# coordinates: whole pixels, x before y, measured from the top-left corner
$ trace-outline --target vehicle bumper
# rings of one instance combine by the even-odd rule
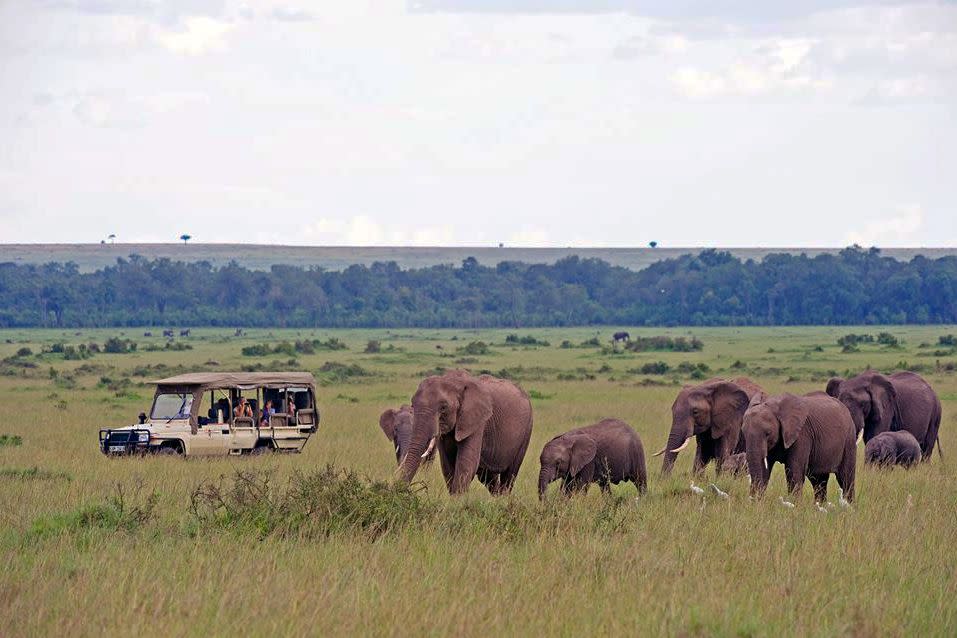
[[[123,429],[119,430],[103,429],[99,431],[99,442],[101,452],[109,456],[121,456],[147,452],[150,446],[150,431],[143,429]]]

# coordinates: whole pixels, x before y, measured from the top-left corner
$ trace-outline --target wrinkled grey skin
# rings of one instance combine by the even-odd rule
[[[590,483],[597,482],[603,492],[610,492],[610,485],[629,480],[635,484],[640,494],[645,494],[647,487],[647,475],[644,450],[638,434],[623,421],[616,419],[605,419],[595,424],[572,430],[554,438],[545,445],[540,455],[539,498],[544,498],[547,485],[556,480],[562,480],[561,492],[567,496],[575,492],[586,492]]]
[[[911,433],[921,446],[922,460],[929,462],[935,443],[941,456],[938,437],[942,411],[940,401],[935,391],[920,375],[910,372],[900,372],[887,376],[875,371],[868,371],[849,379],[833,378],[827,383],[827,394],[836,398],[846,405],[854,421],[858,435],[862,432],[865,444],[882,432],[903,430]]]
[[[525,455],[532,431],[532,409],[528,395],[512,382],[487,375],[473,376],[466,371],[454,370],[438,376],[430,376],[421,382],[412,400],[413,424],[408,453],[402,459],[399,469],[401,480],[411,481],[431,440],[435,440],[443,474],[450,494],[466,493],[471,480],[477,476],[493,496],[510,493]]]
[[[764,399],[766,395],[762,388],[746,377],[733,379],[714,378],[695,386],[686,386],[679,393],[672,406],[672,424],[665,447],[654,456],[664,455],[661,470],[662,477],[669,475],[677,458],[679,450],[689,437],[694,437],[696,446],[693,467],[693,474],[701,474],[707,465],[714,459],[718,475],[723,471],[725,462],[731,455],[744,452],[744,441],[740,434],[743,416],[750,403]]]
[[[892,467],[896,465],[900,465],[908,469],[920,463],[922,456],[920,445],[913,435],[905,431],[884,432],[877,435],[868,442],[865,447],[865,464],[881,467]]]
[[[750,405],[745,415],[742,429],[745,439],[752,495],[761,495],[765,490],[775,463],[780,462],[785,466],[788,488],[792,495],[799,495],[806,477],[812,484],[817,502],[826,501],[828,476],[834,473],[847,501],[853,501],[856,470],[856,433],[854,423],[844,405],[823,392],[812,392],[801,397],[786,393],[769,397],[766,401]]]
[[[723,466],[723,470],[736,477],[740,475],[745,475],[748,471],[746,452],[739,452],[728,457]]]
[[[393,443],[397,464],[401,464],[402,460],[409,451],[412,433],[413,417],[412,406],[404,405],[397,409],[387,409],[380,415],[379,424],[386,437]],[[423,463],[429,463],[434,459],[435,449],[433,448],[423,460]]]

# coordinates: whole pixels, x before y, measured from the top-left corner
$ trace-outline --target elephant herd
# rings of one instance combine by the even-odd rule
[[[868,371],[850,379],[834,378],[827,383],[826,392],[816,391],[800,396],[787,393],[770,396],[749,378],[715,379],[681,389],[672,406],[672,426],[665,446],[654,456],[663,456],[661,474],[669,475],[679,454],[694,440],[693,474],[699,474],[714,460],[717,473],[745,474],[750,478],[752,495],[762,494],[776,462],[784,465],[789,492],[799,494],[806,478],[812,485],[817,502],[825,501],[828,478],[833,473],[848,502],[854,499],[856,442],[863,433],[866,464],[910,466],[929,459],[936,443],[939,452],[940,399],[930,385],[916,373],[902,372],[889,375]],[[488,375],[474,376],[458,369],[422,380],[409,405],[383,411],[379,425],[394,446],[400,479],[410,482],[422,464],[431,462],[437,453],[449,493],[462,494],[476,476],[493,495],[507,494],[512,489],[529,444],[532,428],[532,409],[528,395],[514,383]],[[541,450],[538,492],[542,499],[549,484],[560,479],[562,494],[585,491],[592,482],[608,492],[610,484],[631,481],[642,494],[647,488],[646,457],[640,437],[625,421],[610,418],[554,436]]]

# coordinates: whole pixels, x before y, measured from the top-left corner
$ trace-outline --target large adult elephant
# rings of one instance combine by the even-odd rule
[[[826,393],[839,400],[848,408],[859,436],[862,431],[865,444],[878,434],[887,431],[906,431],[911,433],[920,444],[923,460],[928,461],[935,444],[939,444],[938,437],[942,411],[940,400],[933,388],[919,375],[912,372],[899,372],[888,376],[875,371],[867,371],[849,379],[833,378],[827,383]]]
[[[465,492],[476,475],[493,495],[505,494],[511,490],[528,446],[532,428],[532,410],[528,395],[513,383],[487,375],[474,376],[464,371],[451,371],[439,376],[430,376],[421,382],[412,400],[413,426],[409,450],[399,468],[400,478],[410,482],[432,442],[437,449],[446,483],[451,495]]]
[[[664,455],[661,472],[664,477],[670,474],[679,453],[695,438],[697,443],[693,469],[694,473],[700,473],[711,460],[715,461],[718,474],[722,471],[726,460],[732,455],[746,451],[741,432],[743,415],[752,401],[762,400],[767,396],[763,389],[748,378],[742,377],[730,380],[715,378],[695,386],[684,386],[672,405],[673,420],[666,446],[654,456]]]

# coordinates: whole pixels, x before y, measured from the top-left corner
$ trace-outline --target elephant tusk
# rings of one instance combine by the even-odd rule
[[[766,457],[764,460],[764,466],[766,470],[769,468],[768,462]]]
[[[677,453],[685,449],[689,444],[692,438],[692,437],[689,436],[680,447],[670,450],[671,453]]]
[[[663,448],[659,451],[652,455],[656,457],[661,455],[666,451],[667,447]]]
[[[420,459],[426,459],[429,455],[434,449],[436,442],[436,437],[433,437],[430,442],[425,452],[421,455]]]

